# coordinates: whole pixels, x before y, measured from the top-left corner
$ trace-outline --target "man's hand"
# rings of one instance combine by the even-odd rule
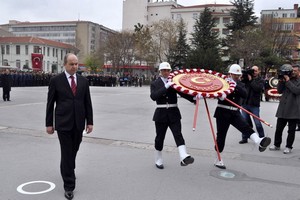
[[[93,125],[87,125],[86,130],[87,135],[88,134],[92,132],[93,130]]]
[[[46,127],[46,132],[49,134],[53,134],[54,132],[54,127],[52,126],[48,126],[50,127]]]
[[[165,88],[167,89],[171,86],[175,84],[176,83],[170,81],[165,84]]]
[[[248,75],[248,80],[251,81],[252,79],[252,77],[249,73]]]
[[[222,96],[217,98],[220,99],[218,100],[224,101],[227,96],[225,93],[222,93]]]
[[[291,78],[287,75],[284,75],[284,78],[287,83],[290,79]]]

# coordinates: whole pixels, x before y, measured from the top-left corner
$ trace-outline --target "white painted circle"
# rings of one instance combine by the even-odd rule
[[[24,183],[17,187],[17,190],[19,193],[32,195],[41,194],[52,191],[55,187],[55,184],[51,182],[45,181],[33,181],[25,183]],[[23,187],[30,184],[34,184],[35,183],[43,183],[48,184],[51,186],[46,190],[45,190],[37,192],[28,192],[23,190]]]

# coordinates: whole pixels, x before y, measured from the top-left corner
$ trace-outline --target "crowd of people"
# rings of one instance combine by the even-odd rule
[[[221,154],[225,147],[225,142],[228,130],[231,125],[240,131],[242,136],[241,144],[247,143],[249,138],[257,145],[260,152],[264,152],[271,143],[271,138],[265,136],[263,127],[260,120],[260,110],[261,94],[263,93],[265,81],[260,75],[260,68],[254,65],[251,69],[243,70],[237,63],[230,66],[228,73],[228,80],[235,83],[235,90],[227,96],[218,97],[218,103],[214,115],[216,119],[217,135],[214,148],[217,155],[214,165],[219,168],[227,169],[221,157]],[[187,154],[185,142],[181,129],[181,117],[177,102],[177,94],[192,102],[203,97],[198,93],[194,98],[178,91],[171,86],[175,84],[167,78],[171,71],[170,63],[162,62],[159,67],[159,77],[151,83],[150,97],[154,101],[156,101],[157,107],[154,113],[153,120],[155,123],[156,132],[155,141],[155,166],[159,169],[164,169],[163,158],[162,153],[164,140],[167,129],[170,128],[179,151],[181,165],[185,166],[194,162],[194,158],[191,155]],[[285,147],[283,153],[288,154],[292,152],[295,135],[295,131],[299,130],[300,124],[300,65],[295,65],[285,64],[280,68],[279,72],[284,72],[278,83],[278,93],[282,94],[276,114],[277,120],[275,135],[273,145],[268,150],[275,151],[279,151],[282,140],[282,132],[288,124],[288,134]],[[252,119],[256,127],[256,132],[253,128]],[[224,101],[226,97],[229,101]],[[236,106],[229,102],[233,102]],[[296,128],[298,123],[298,129]]]
[[[82,74],[82,76],[85,76],[88,80],[90,86],[102,86],[107,87],[126,86],[130,87],[133,86],[138,87],[142,87],[146,83],[150,82],[150,80],[147,80],[145,76],[141,75],[126,75],[122,76],[101,74]],[[43,86],[48,86],[51,78],[52,77],[58,74],[56,73],[44,73],[40,71],[27,72],[17,71],[11,71],[8,69],[3,70],[0,76],[4,76],[4,74],[7,74],[12,78],[11,87],[20,87]],[[2,82],[0,78],[0,87],[2,86]]]

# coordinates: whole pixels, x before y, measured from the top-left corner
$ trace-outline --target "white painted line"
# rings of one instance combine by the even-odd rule
[[[51,182],[45,181],[33,181],[25,183],[24,183],[17,187],[17,190],[19,193],[31,195],[41,194],[52,191],[55,187],[55,184]],[[43,191],[35,192],[28,192],[23,190],[23,187],[30,184],[34,184],[35,183],[43,183],[48,184],[50,185],[49,189]]]

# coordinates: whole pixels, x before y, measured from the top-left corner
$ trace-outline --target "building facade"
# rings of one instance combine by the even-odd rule
[[[115,31],[101,25],[88,21],[68,21],[46,22],[22,22],[14,20],[10,20],[8,24],[0,25],[0,28],[12,33],[16,36],[23,37],[28,37],[26,36],[42,38],[68,44],[74,46],[80,50],[78,55],[79,61],[83,63],[86,58],[93,53],[98,51],[103,45],[109,33],[115,33]]]
[[[1,55],[1,67],[9,66],[14,69],[19,70],[25,71],[31,69],[35,70],[39,70],[48,73],[57,72],[61,72],[63,69],[63,60],[64,56],[68,53],[72,53],[77,54],[79,51],[79,49],[71,45],[41,38],[31,37],[0,37]]]
[[[284,37],[282,40],[286,40],[287,42],[285,52],[289,56],[289,60],[290,60],[295,63],[300,63],[300,10],[298,4],[294,4],[293,8],[291,9],[285,9],[280,7],[277,9],[262,10],[261,13],[261,21],[264,23],[269,23],[273,24],[271,25],[273,30],[280,31]]]
[[[229,30],[224,26],[229,23],[231,19],[230,14],[231,9],[236,8],[231,4],[210,4],[190,6],[185,6],[178,4],[176,0],[123,0],[123,21],[122,26],[123,30],[133,30],[135,25],[139,23],[143,25],[151,26],[152,22],[157,22],[164,19],[171,19],[178,22],[182,18],[187,25],[187,36],[190,37],[190,33],[193,33],[193,27],[196,21],[207,6],[211,11],[217,25],[213,30],[219,33],[219,37],[222,38],[229,34]]]

